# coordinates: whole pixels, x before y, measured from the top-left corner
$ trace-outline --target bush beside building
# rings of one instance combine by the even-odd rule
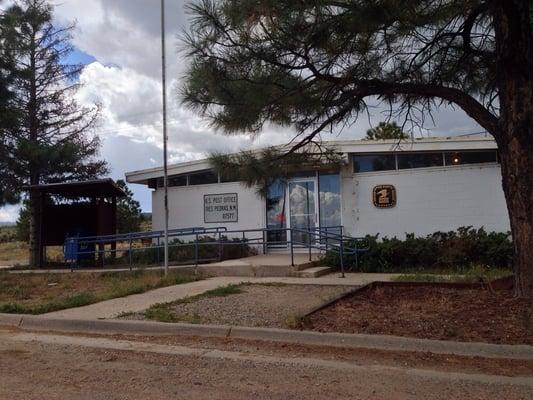
[[[413,234],[407,234],[405,239],[391,238],[384,237],[380,240],[379,235],[365,237],[365,245],[370,249],[358,255],[358,261],[354,255],[344,256],[344,264],[345,268],[360,272],[405,272],[443,270],[454,272],[463,272],[474,266],[482,266],[493,269],[511,269],[513,249],[510,233],[486,232],[483,228],[461,227],[457,231],[443,232],[438,232],[422,237],[418,237]],[[340,266],[340,259],[338,253],[328,252],[323,262],[330,266]]]

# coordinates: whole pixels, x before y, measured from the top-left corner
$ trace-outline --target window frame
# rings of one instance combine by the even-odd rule
[[[415,169],[430,168],[437,168],[445,166],[443,151],[408,151],[406,152],[399,152],[395,153],[397,169],[398,171],[403,170]],[[410,167],[400,168],[400,156],[405,156],[407,157],[411,155],[422,155],[425,154],[440,155],[439,159],[441,163],[439,165],[435,165],[416,167]]]
[[[211,170],[202,170],[204,171],[199,171],[192,173],[188,174],[188,185],[186,186],[199,186],[204,185],[219,184],[220,182],[219,175],[214,172]],[[207,175],[209,174],[211,175],[215,178],[214,182],[202,183],[192,183],[191,180],[194,176]]]
[[[390,153],[382,152],[350,153],[352,173],[355,174],[361,174],[386,172],[393,171],[405,171],[415,169],[440,168],[477,165],[482,164],[500,164],[499,154],[497,149],[468,149],[464,150],[442,150],[434,151],[436,150],[389,152]],[[389,155],[394,157],[395,169],[375,170],[369,171],[357,172],[355,166],[355,157],[360,156],[370,156],[373,155],[379,156],[382,155]],[[399,155],[422,154],[427,153],[442,154],[442,164],[430,166],[407,168],[400,168],[399,163]],[[448,164],[446,161],[447,154],[456,153],[491,153],[495,153],[494,161],[490,161],[475,163]]]
[[[376,153],[352,153],[351,156],[352,171],[356,174],[365,173],[373,173],[378,172],[393,171],[397,170],[397,160],[396,153],[378,152],[374,152]],[[360,172],[355,171],[355,157],[358,156],[391,156],[395,159],[393,159],[394,169],[386,169],[367,171],[358,171]]]

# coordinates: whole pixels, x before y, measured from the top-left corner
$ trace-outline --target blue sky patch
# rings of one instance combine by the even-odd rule
[[[96,59],[96,58],[76,48],[74,48],[74,50],[69,56],[64,59],[64,63],[67,64],[89,64],[97,60]]]

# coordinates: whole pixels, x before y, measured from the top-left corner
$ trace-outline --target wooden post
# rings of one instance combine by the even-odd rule
[[[113,234],[117,234],[117,200],[116,196],[112,196],[112,232]],[[112,241],[111,244],[111,257],[113,260],[116,256],[116,241]]]
[[[46,194],[42,193],[39,197],[39,206],[40,210],[39,217],[39,234],[38,232],[39,238],[39,265],[44,268],[44,261],[45,259],[44,254],[44,250],[45,242],[43,236],[44,236],[43,223],[43,218],[45,206],[45,195]]]
[[[101,235],[102,233],[101,219],[102,219],[104,204],[104,199],[105,198],[101,197],[97,199],[97,215],[98,213],[97,222],[97,235]],[[98,259],[98,264],[103,267],[104,265],[104,260],[105,256],[104,249],[105,251],[105,246],[103,242],[99,242],[97,245],[98,252],[97,261]]]

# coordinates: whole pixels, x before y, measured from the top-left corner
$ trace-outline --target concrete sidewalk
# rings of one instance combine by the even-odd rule
[[[301,270],[310,265],[311,261],[316,261],[320,255],[319,253],[312,253],[310,262],[308,253],[298,252],[294,252],[294,268],[291,264],[291,258],[290,253],[271,253],[221,261],[217,262],[196,265],[192,264],[169,266],[169,269],[179,272],[190,273],[196,271],[211,276],[254,276],[258,277],[273,276],[287,276],[296,270]],[[66,273],[71,273],[70,268],[52,269],[9,269],[13,267],[5,266],[9,273],[18,274]],[[130,271],[130,266],[125,266],[118,268],[100,268],[74,269],[75,272],[85,273],[118,272],[123,272]],[[164,266],[151,266],[142,269],[149,270],[162,270]],[[133,270],[140,269],[134,265]]]
[[[52,318],[81,319],[104,319],[117,317],[121,313],[142,311],[157,303],[165,303],[200,294],[206,291],[230,284],[251,283],[279,283],[305,285],[326,285],[361,286],[374,281],[389,281],[396,275],[390,274],[373,274],[351,273],[340,279],[339,274],[331,274],[316,278],[267,277],[263,278],[245,277],[216,277],[190,283],[161,288],[138,294],[109,300],[77,308],[67,309],[45,314],[45,316]]]

